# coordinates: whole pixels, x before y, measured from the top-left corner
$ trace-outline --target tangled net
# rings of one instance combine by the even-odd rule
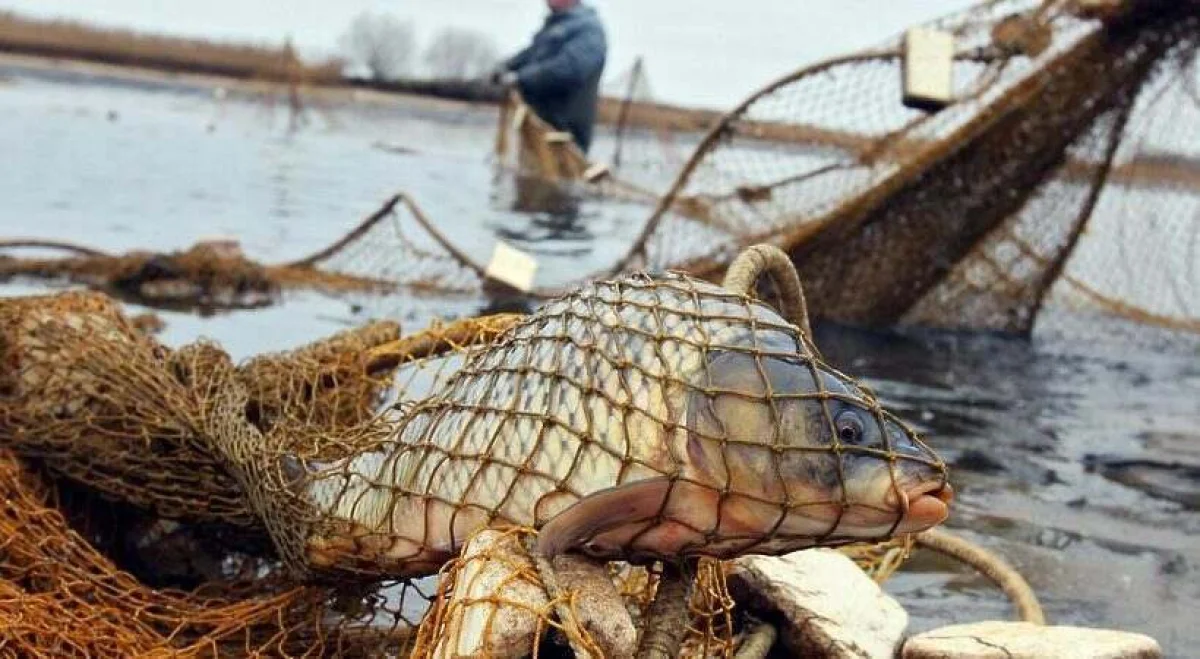
[[[72,293],[54,297],[10,300],[2,304],[4,376],[0,406],[5,443],[1,474],[6,500],[0,614],[5,644],[20,651],[80,656],[125,656],[136,653],[321,655],[334,652],[373,655],[402,648],[422,609],[413,614],[414,597],[423,608],[426,596],[409,583],[382,586],[369,624],[345,611],[344,595],[328,587],[304,586],[284,577],[259,521],[249,510],[234,479],[210,449],[205,431],[206,398],[219,388],[216,373],[233,374],[227,357],[213,346],[197,345],[173,353],[132,330],[110,301],[93,294]],[[286,379],[255,389],[261,410],[294,410],[310,406],[330,410],[322,422],[329,428],[348,422],[340,388],[329,381],[347,357],[399,333],[395,326],[376,325],[293,354],[289,370],[296,382],[307,367],[305,385],[288,388]],[[131,546],[160,557],[182,552],[200,562],[214,562],[202,575],[205,584],[188,592],[150,588],[119,568],[93,546]],[[96,511],[110,509],[113,501],[139,511],[122,526],[106,526]],[[80,511],[79,485],[111,502]],[[43,481],[14,458],[13,449],[56,477]],[[91,524],[77,533],[64,514],[74,509],[89,515]],[[250,363],[241,377],[267,374],[267,358]]]
[[[81,537],[54,505],[54,492],[6,449],[0,453],[0,483],[7,503],[0,518],[3,528],[0,567],[0,647],[19,656],[72,656],[85,657],[254,655],[299,656],[382,656],[403,651],[417,618],[406,601],[417,597],[423,606],[426,596],[408,584],[394,594],[394,609],[379,602],[373,624],[358,622],[346,610],[345,596],[332,588],[301,585],[274,575],[247,581],[212,582],[192,592],[150,588],[125,572]]]
[[[5,366],[0,384],[0,471],[6,499],[4,543],[0,561],[0,646],[37,654],[128,657],[129,653],[206,655],[371,656],[404,654],[434,587],[390,579],[350,585],[303,584],[283,567],[267,533],[213,439],[215,415],[241,420],[248,432],[264,433],[284,446],[352,430],[373,418],[397,366],[492,338],[512,319],[501,317],[437,326],[401,340],[395,323],[373,324],[288,353],[259,357],[236,369],[217,347],[199,343],[173,352],[132,328],[109,299],[94,293],[69,293],[56,296],[10,299],[0,304],[0,355]],[[146,581],[186,584],[186,590],[152,588]],[[142,580],[125,571],[140,557]],[[244,404],[236,412],[220,405],[231,398]]]
[[[440,586],[428,581],[396,580],[396,573],[435,573],[442,563],[402,570],[370,553],[374,548],[306,497],[288,460],[350,464],[391,442],[434,401],[440,401],[499,355],[507,355],[530,329],[553,327],[561,306],[529,318],[500,316],[441,324],[402,339],[395,324],[374,324],[288,353],[264,356],[235,367],[218,347],[202,343],[171,351],[131,326],[112,302],[97,294],[71,293],[55,296],[7,300],[0,304],[0,353],[5,367],[0,385],[0,483],[10,504],[2,520],[8,527],[0,557],[0,621],[0,642],[21,652],[98,656],[144,654],[399,655],[444,636],[435,630],[455,619],[453,594],[470,555],[453,562]],[[692,581],[686,646],[691,657],[729,655],[740,633],[719,562],[703,560]],[[679,302],[714,295],[726,305],[714,318],[736,329],[744,312],[771,333],[770,311],[743,298],[682,280],[661,284],[635,279],[626,284],[630,311],[648,315],[663,332],[697,308],[672,308],[670,291],[689,291]],[[613,567],[616,588],[642,618],[660,586],[655,572],[629,565]],[[574,596],[560,591],[538,615],[576,647],[592,633],[584,623],[571,632],[572,617],[561,608]],[[152,557],[185,556],[196,563],[182,574],[151,570],[136,577],[126,570],[130,552]],[[349,538],[350,562],[312,561],[312,539]],[[866,565],[885,566],[900,545],[859,554]],[[538,361],[500,359],[535,373]],[[878,448],[842,446],[844,452],[869,456]],[[125,516],[121,525],[106,525],[105,510]],[[937,469],[918,454],[896,459]],[[835,402],[828,392],[810,400],[821,407]],[[818,365],[810,351],[803,367],[807,374]],[[591,307],[602,309],[602,299],[583,296]],[[655,295],[638,304],[639,287]],[[630,399],[629,415],[647,403]],[[320,471],[299,474],[320,484]],[[765,528],[759,541],[770,541],[776,531]],[[423,616],[429,632],[414,633]],[[552,334],[547,345],[563,346]]]

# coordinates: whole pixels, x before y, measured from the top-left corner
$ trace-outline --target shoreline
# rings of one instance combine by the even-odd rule
[[[259,77],[216,73],[199,64],[193,67],[177,64],[157,65],[152,62],[128,63],[105,58],[54,55],[18,51],[0,43],[0,69],[14,69],[38,73],[53,73],[86,77],[94,80],[141,84],[147,83],[178,87],[213,90],[221,88],[234,93],[258,93],[267,87],[286,89],[294,85],[324,101],[364,102],[387,106],[420,104],[431,109],[459,110],[478,107],[499,108],[506,94],[502,88],[467,80],[413,79],[383,82],[344,77],[304,79],[300,77],[293,82],[269,75]],[[655,103],[631,102],[626,118],[627,127],[663,129],[682,132],[706,132],[721,119],[722,112]],[[612,126],[619,124],[624,99],[601,97],[597,115],[598,124]]]
[[[294,85],[324,101],[363,102],[392,106],[418,104],[430,109],[457,110],[499,107],[504,97],[504,90],[489,85],[459,80],[413,79],[390,82],[377,82],[350,78],[289,82],[281,79],[222,75],[175,66],[160,67],[149,64],[117,64],[90,58],[38,55],[15,52],[0,42],[0,69],[15,68],[44,73],[61,73],[126,83],[156,83],[168,86],[210,89],[222,88],[235,93],[259,93],[266,87],[285,89]],[[723,111],[633,100],[624,113],[624,124],[628,128],[684,133],[705,134],[726,116]],[[851,133],[798,125],[754,122],[756,138],[766,141],[809,143],[840,148],[859,148],[865,138]],[[622,122],[624,99],[601,96],[597,111],[597,124],[614,127]]]
[[[154,67],[109,63],[83,59],[23,54],[0,49],[0,73],[7,69],[37,74],[60,74],[66,77],[86,77],[97,82],[113,82],[127,84],[155,84],[169,87],[212,91],[223,89],[231,93],[249,95],[262,92],[266,87],[287,88],[286,83],[262,79],[252,79],[191,71],[168,71]],[[320,100],[353,103],[369,103],[386,106],[409,105],[415,103],[423,104],[432,109],[451,110],[479,106],[481,103],[399,91],[385,91],[347,84],[302,84],[305,94],[315,94]]]

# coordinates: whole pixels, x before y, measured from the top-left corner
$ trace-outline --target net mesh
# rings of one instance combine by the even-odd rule
[[[492,339],[512,318],[498,317],[438,325],[400,340],[395,323],[375,323],[290,352],[259,357],[236,369],[218,347],[202,343],[171,351],[133,329],[110,299],[89,292],[8,300],[0,304],[0,349],[5,367],[0,388],[0,437],[5,438],[0,475],[6,501],[0,568],[0,644],[19,653],[83,656],[175,655],[396,656],[405,655],[436,585],[385,578],[336,586],[298,581],[282,562],[211,433],[223,428],[213,418],[239,419],[240,436],[263,431],[285,446],[355,429],[374,417],[381,404],[404,384],[387,377],[397,368]],[[231,399],[243,403],[236,411],[223,405]]]
[[[540,492],[544,499],[587,497],[577,479],[625,481],[640,498],[638,483],[664,475],[668,489],[650,491],[648,515],[630,537],[607,530],[590,539],[532,517],[541,532],[523,532],[538,553],[548,535],[562,549],[584,548],[600,558],[650,560],[687,543],[696,554],[732,555],[753,544],[759,551],[887,537],[909,522],[897,492],[942,487],[944,465],[851,381],[819,362],[801,334],[766,307],[695,280],[634,277],[587,288],[529,317],[499,316],[444,323],[401,339],[394,324],[373,324],[291,352],[263,356],[236,367],[218,347],[203,342],[172,351],[133,329],[110,300],[91,292],[7,300],[0,307],[0,348],[6,367],[0,388],[5,452],[0,457],[0,483],[7,500],[0,565],[0,638],[17,652],[91,656],[142,654],[400,656],[415,648],[438,657],[447,625],[490,626],[512,608],[511,591],[462,600],[472,567],[493,553],[455,555],[473,532],[521,520],[510,503],[520,489],[550,478],[564,485]],[[687,656],[729,656],[741,630],[719,561],[704,559],[692,571]],[[458,459],[486,489],[464,488],[452,473],[412,486],[392,473],[363,470],[373,460],[403,457],[402,434],[420,428],[424,434],[408,448]],[[605,643],[584,614],[578,589],[566,588],[545,597],[533,620],[551,643]],[[629,431],[661,426],[685,404],[700,404],[710,416],[677,416],[677,430],[700,431],[690,454],[650,456]],[[609,565],[612,597],[640,623],[657,585],[656,570],[626,563]],[[484,431],[486,450],[469,453],[425,422],[437,408]],[[412,501],[430,504],[418,535],[406,516],[376,516],[353,491],[363,473],[391,511]],[[809,442],[786,447],[780,430],[747,439],[721,420],[731,413],[740,421],[807,429]],[[502,431],[537,440],[524,446],[530,469],[487,474],[514,462],[493,434]],[[748,484],[737,464],[776,466],[770,485]],[[436,518],[457,495],[458,510],[491,509],[493,517]],[[680,504],[707,503],[713,519],[682,518]],[[575,441],[575,458],[554,458],[550,440]],[[729,464],[720,475],[689,471],[688,463],[711,469],[720,454]],[[467,427],[443,426],[464,442],[480,441]],[[506,398],[474,398],[480,391],[499,392],[504,381],[512,385]],[[512,578],[541,589],[525,564]],[[585,454],[598,456],[595,470],[577,466]],[[628,323],[626,334],[614,337],[614,322]]]
[[[554,180],[589,178],[600,192],[654,204],[644,228],[614,266],[567,284],[542,285],[534,294],[551,298],[583,281],[637,269],[681,271],[714,281],[742,247],[766,241],[786,249],[800,269],[815,315],[860,324],[914,323],[1029,333],[1039,324],[1067,327],[1056,318],[1106,315],[1196,335],[1200,328],[1197,238],[1200,233],[1200,98],[1197,59],[1200,25],[1193,2],[1131,0],[1098,12],[1068,0],[991,0],[926,26],[954,36],[952,102],[935,112],[903,104],[904,38],[809,66],[768,84],[724,115],[673,108],[636,99],[641,74],[635,67],[626,80],[628,101],[617,108],[621,136],[605,176],[517,101],[502,112],[497,152],[514,156],[521,168]],[[59,261],[0,259],[0,274],[66,273],[75,279],[104,282],[112,292],[213,304],[255,304],[281,287],[306,286],[337,293],[393,293],[401,288],[423,293],[479,295],[489,284],[484,263],[454,246],[410,200],[399,195],[338,242],[304,260],[277,266],[259,266],[239,256],[216,269],[211,248],[178,255],[108,257],[86,254]],[[670,153],[691,152],[678,167]]]
[[[1185,91],[1195,87],[1196,16],[1186,6],[1145,3],[1110,25],[1075,15],[1069,3],[992,2],[933,25],[956,35],[956,101],[936,114],[901,105],[902,42],[820,64],[765,89],[728,115],[697,151],[626,262],[678,268],[711,277],[748,241],[770,240],[786,248],[798,265],[815,314],[852,322],[884,324],[901,321],[1029,332],[1043,307],[1074,299],[1076,306],[1173,327],[1195,327],[1195,296],[1195,223],[1194,135],[1165,134],[1156,115],[1193,116],[1197,106]],[[1005,32],[1023,21],[1033,44]],[[1147,212],[1160,221],[1150,224],[1128,219]],[[1104,280],[1108,296],[1086,294]],[[1167,185],[1174,194],[1160,199],[1153,191]]]
[[[410,612],[414,597],[424,604],[427,596],[411,585],[395,586],[387,606],[381,597],[365,598],[359,608],[378,602],[370,625],[347,613],[345,596],[331,588],[299,585],[270,575],[251,581],[212,582],[193,592],[148,588],[97,551],[69,525],[55,505],[55,491],[33,475],[8,449],[0,453],[0,485],[7,503],[0,515],[0,645],[17,656],[77,656],[81,657],[261,655],[286,656],[382,656],[403,654],[417,617]],[[404,619],[406,599],[410,620]]]
[[[936,112],[903,104],[904,39],[812,65],[767,85],[722,117],[643,103],[630,103],[627,160],[596,186],[611,194],[658,199],[640,236],[605,275],[634,269],[679,270],[714,281],[739,249],[767,241],[787,249],[801,270],[816,315],[857,323],[882,324],[901,322],[1028,332],[1052,311],[1103,314],[1193,333],[1197,328],[1197,158],[1197,45],[1200,27],[1192,4],[1139,0],[1116,12],[1083,13],[1075,2],[990,1],[928,25],[955,37],[953,102]],[[404,258],[404,268],[435,267],[448,272],[444,279],[409,275],[387,258],[386,235],[374,235],[354,249],[370,252],[389,265],[370,265],[394,281],[460,292],[481,290],[484,268],[437,235],[421,228],[405,233],[401,242],[430,244],[421,266]],[[639,166],[637,154],[653,154],[655,127],[692,151],[679,169],[665,156],[645,155],[651,165]],[[563,288],[549,285],[536,292],[555,296]],[[654,175],[677,170],[672,184]]]
[[[287,521],[271,529],[285,556],[311,569],[347,574],[416,576],[432,572],[454,556],[475,529],[499,525],[538,527],[540,548],[551,555],[579,549],[597,558],[670,558],[689,555],[729,556],[748,551],[778,552],[808,546],[887,538],[907,523],[902,491],[923,485],[936,489],[944,480],[944,465],[906,429],[881,409],[872,395],[821,362],[799,332],[767,307],[693,279],[632,277],[592,286],[550,304],[471,357],[427,398],[401,402],[383,422],[348,440],[346,433],[288,451],[243,451],[259,441],[225,432],[213,433],[249,474],[240,478],[263,518]],[[625,513],[609,527],[592,520],[615,510]]]
[[[185,382],[182,376],[191,357],[201,357],[204,349],[173,354],[129,325],[113,302],[98,294],[71,293],[59,296],[19,298],[0,304],[0,349],[5,367],[0,385],[0,430],[10,446],[27,456],[44,461],[60,474],[118,500],[126,501],[171,519],[221,520],[242,528],[257,524],[235,481],[220,466],[198,429],[210,382]]]

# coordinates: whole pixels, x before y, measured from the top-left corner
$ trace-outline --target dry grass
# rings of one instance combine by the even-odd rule
[[[100,28],[76,22],[32,19],[9,12],[0,12],[0,51],[47,57],[79,59],[117,65],[136,66],[172,72],[185,72],[253,79],[280,81],[333,82],[341,79],[341,62],[333,60],[312,64],[301,63],[286,46],[276,47],[211,42],[206,40],[144,34],[127,30]]]

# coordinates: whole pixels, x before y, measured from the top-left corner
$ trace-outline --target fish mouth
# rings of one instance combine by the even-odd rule
[[[947,482],[938,480],[926,483],[900,492],[902,516],[897,531],[903,533],[911,533],[923,531],[942,523],[949,515],[949,506],[954,498],[954,488]]]

